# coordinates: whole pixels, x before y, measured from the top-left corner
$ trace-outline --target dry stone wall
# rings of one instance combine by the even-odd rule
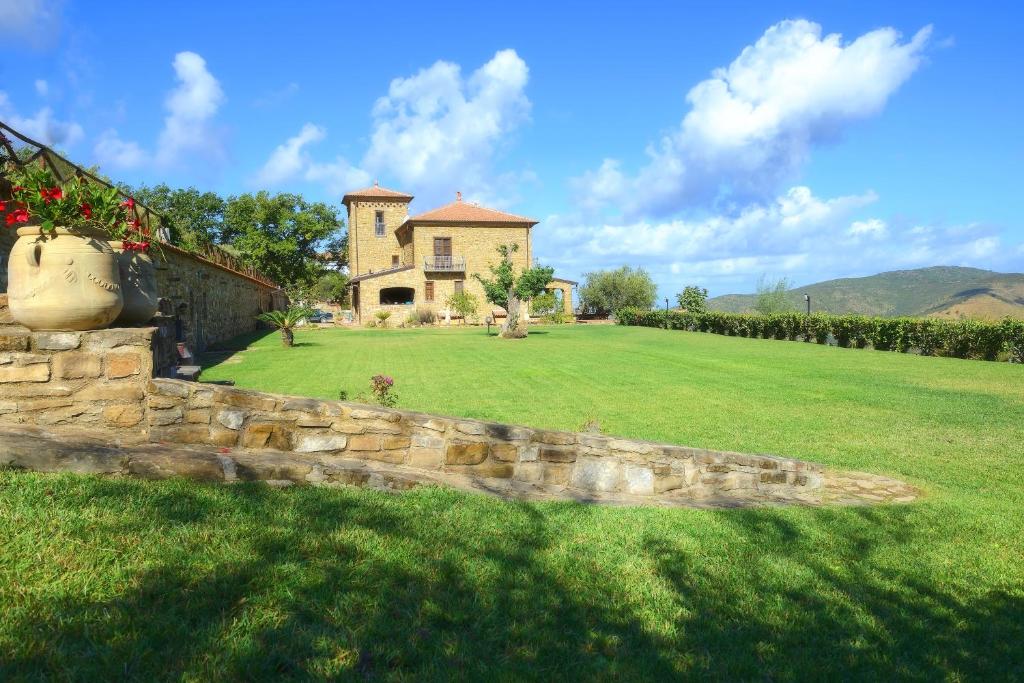
[[[498,423],[441,416],[349,403],[254,392],[231,387],[157,378],[162,336],[160,327],[115,329],[86,332],[31,332],[14,325],[0,326],[0,425],[34,428],[101,431],[102,439],[112,444],[130,444],[142,441],[224,448],[270,462],[288,453],[287,463],[301,463],[305,482],[326,482],[353,461],[380,463],[416,471],[520,482],[596,494],[617,494],[712,502],[791,501],[816,502],[822,486],[822,466],[788,458],[734,453],[639,441],[597,434],[550,431]]]

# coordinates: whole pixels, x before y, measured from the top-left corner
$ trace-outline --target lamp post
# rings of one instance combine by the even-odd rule
[[[666,296],[665,301],[665,311],[666,315],[665,318],[665,323],[666,329],[670,329],[669,318],[668,319],[669,307],[669,300]]]
[[[811,300],[810,295],[806,294],[805,293],[804,298],[804,299],[806,303],[806,307],[807,315],[809,316],[811,312]]]

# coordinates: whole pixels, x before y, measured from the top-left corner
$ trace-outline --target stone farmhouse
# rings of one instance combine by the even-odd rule
[[[448,297],[456,292],[465,291],[475,295],[479,302],[478,315],[488,315],[494,307],[487,303],[482,286],[473,277],[474,273],[489,275],[488,266],[497,262],[498,245],[516,243],[519,249],[511,256],[516,272],[533,264],[531,230],[539,221],[463,201],[460,192],[453,203],[411,216],[409,210],[413,195],[384,188],[375,183],[373,187],[349,192],[342,198],[348,212],[352,307],[356,323],[372,321],[379,310],[391,311],[396,322],[401,322],[416,309],[430,309],[443,316]],[[577,283],[555,278],[548,288],[561,290],[563,310],[572,315],[571,288]]]

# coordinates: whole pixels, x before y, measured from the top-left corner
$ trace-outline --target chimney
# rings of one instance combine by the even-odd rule
[[[461,202],[462,200],[462,196],[461,191],[457,191],[456,194],[456,201]]]
[[[375,179],[373,184],[375,188],[376,187],[379,187],[379,181],[376,179]]]

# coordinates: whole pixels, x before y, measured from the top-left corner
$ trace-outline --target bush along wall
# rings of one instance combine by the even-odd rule
[[[627,308],[617,312],[618,324],[713,333],[723,335],[832,344],[847,348],[871,348],[878,350],[985,360],[999,360],[1005,358],[1011,362],[1024,363],[1024,321],[1007,318],[1001,322],[986,322],[974,320],[946,320],[927,318],[886,318],[851,315],[784,313],[767,315],[741,314],[712,311],[697,313]]]

